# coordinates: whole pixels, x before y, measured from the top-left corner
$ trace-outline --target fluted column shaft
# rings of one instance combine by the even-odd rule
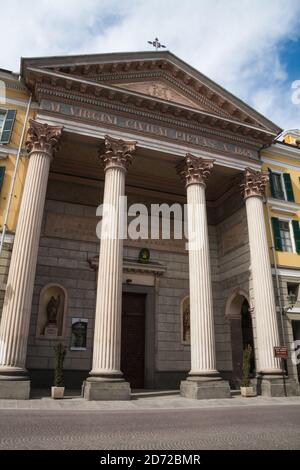
[[[248,168],[245,172],[244,192],[247,216],[253,287],[257,342],[258,350],[258,371],[267,374],[277,374],[282,372],[280,365],[280,360],[274,357],[274,346],[280,346],[274,290],[271,269],[265,223],[263,203],[263,197],[268,179],[267,175],[259,171],[255,171]]]
[[[135,142],[125,142],[121,140],[116,140],[106,136],[105,141],[106,152],[101,156],[105,169],[105,179],[103,203],[102,229],[99,262],[97,292],[94,335],[93,363],[90,375],[104,377],[121,377],[122,373],[120,369],[121,351],[122,290],[123,241],[121,234],[124,230],[121,226],[120,199],[125,193],[125,177],[126,171],[130,164],[135,146]]]
[[[216,373],[216,366],[213,311],[211,277],[208,231],[205,192],[205,186],[200,183],[192,183],[187,186],[188,219],[189,249],[189,268],[190,290],[190,313],[191,335],[191,368],[190,375],[203,375]]]
[[[47,186],[49,171],[53,148],[62,130],[31,121],[31,126],[29,131],[30,139],[27,143],[30,151],[29,161],[14,242],[0,327],[0,374],[22,374],[25,370],[27,343],[31,312],[31,308],[40,234]]]
[[[191,367],[190,376],[217,375],[214,330],[214,324],[209,244],[205,191],[205,183],[213,166],[212,160],[207,160],[187,154],[185,160],[177,166],[177,170],[186,185],[187,191],[188,221],[188,234],[190,301],[191,352]]]
[[[124,195],[125,187],[125,170],[117,167],[115,168],[110,168],[106,171],[103,204],[108,205],[114,210],[113,215],[105,211],[102,223],[104,227],[107,224],[114,224],[116,229],[116,238],[102,238],[100,249],[98,277],[95,322],[94,339],[93,362],[92,375],[121,375],[120,366],[121,319],[122,295],[122,273],[123,251],[123,240],[118,236],[120,232],[119,221],[119,198]]]

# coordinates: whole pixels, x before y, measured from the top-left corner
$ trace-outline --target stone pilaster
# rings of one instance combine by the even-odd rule
[[[50,164],[53,154],[57,147],[63,128],[50,126],[31,120],[26,144],[29,152],[29,161],[22,199],[14,242],[0,327],[0,398],[15,398],[24,399],[29,398],[30,384],[25,366],[29,326],[30,322],[32,298],[37,260],[40,233],[47,187]]]
[[[93,363],[90,376],[86,381],[84,389],[84,397],[90,400],[130,399],[130,385],[123,379],[120,367],[121,352],[122,284],[123,242],[121,235],[123,228],[120,224],[121,217],[119,200],[125,193],[125,174],[131,163],[136,142],[128,142],[111,138],[106,135],[105,140],[105,151],[101,156],[105,171],[105,183],[104,187],[102,227],[110,228],[106,231],[102,230],[98,273],[97,295],[94,334]]]
[[[267,174],[247,168],[245,171],[243,188],[246,207],[249,238],[255,314],[258,356],[258,364],[256,364],[258,374],[258,392],[267,395],[285,395],[289,388],[291,392],[291,384],[284,379],[280,359],[274,358],[274,346],[280,345],[274,290],[272,278],[271,267],[264,214],[263,199],[268,178]]]
[[[181,383],[181,394],[186,397],[199,398],[207,398],[230,397],[229,385],[222,381],[216,368],[216,359],[214,329],[214,322],[209,245],[205,192],[206,181],[210,174],[214,161],[199,158],[187,153],[185,160],[178,165],[177,169],[187,188],[189,254],[190,309],[191,347],[191,370],[187,379]]]

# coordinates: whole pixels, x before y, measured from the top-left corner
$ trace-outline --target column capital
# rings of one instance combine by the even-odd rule
[[[211,170],[213,166],[214,160],[208,159],[204,159],[200,157],[197,157],[187,152],[185,159],[178,164],[176,168],[179,175],[186,186],[197,183],[206,186],[206,181],[210,174]]]
[[[265,193],[265,189],[267,184],[269,180],[269,177],[267,173],[258,170],[254,170],[250,168],[246,168],[244,174],[244,183],[241,185],[243,189],[244,198],[246,199],[253,196],[263,197]]]
[[[34,120],[30,119],[30,126],[27,132],[27,139],[25,143],[28,153],[37,152],[47,152],[51,157],[53,153],[58,150],[59,141],[63,131],[63,127],[59,126],[51,126],[47,124],[38,122]]]
[[[134,150],[135,152],[137,141],[125,141],[121,139],[116,139],[109,136],[105,134],[105,149],[104,153],[100,155],[101,160],[106,171],[109,168],[120,168],[126,171],[130,166],[132,162],[133,156]]]

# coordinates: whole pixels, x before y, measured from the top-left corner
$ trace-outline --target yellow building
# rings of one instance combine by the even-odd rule
[[[28,119],[34,115],[34,107],[31,102],[30,94],[25,86],[19,79],[19,75],[6,70],[0,69],[0,308],[3,301],[5,286],[13,240],[26,172],[27,161],[24,144]]]
[[[270,176],[266,205],[266,219],[268,231],[271,260],[275,282],[275,288],[277,295],[278,313],[280,311],[282,342],[289,347],[289,358],[287,362],[288,368],[294,368],[295,375],[297,366],[291,362],[292,352],[295,348],[294,341],[300,340],[300,220],[300,130],[285,131],[282,136],[282,141],[275,141],[273,145],[262,151],[263,170],[268,171]],[[298,366],[298,378],[299,376],[299,364]]]

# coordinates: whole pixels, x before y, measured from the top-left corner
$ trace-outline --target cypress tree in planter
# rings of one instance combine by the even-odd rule
[[[250,371],[251,361],[252,351],[252,347],[248,344],[246,348],[244,349],[243,354],[243,365],[242,369],[243,373],[241,385],[240,389],[241,391],[241,395],[245,397],[248,397],[255,396],[254,388],[250,384]]]
[[[55,354],[55,358],[54,381],[54,386],[51,387],[51,397],[55,399],[60,399],[64,397],[64,390],[65,390],[63,378],[63,365],[66,354],[66,350],[63,344],[59,343],[54,348]]]

